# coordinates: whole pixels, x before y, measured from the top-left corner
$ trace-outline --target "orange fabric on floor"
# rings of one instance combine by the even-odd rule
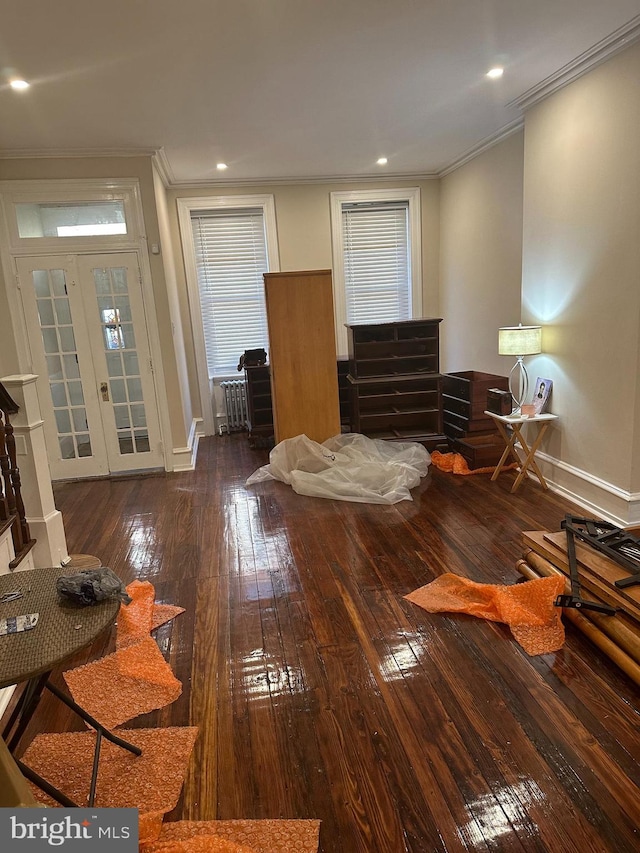
[[[141,853],[256,853],[256,849],[216,836],[208,836],[204,835],[181,841],[156,842],[139,846]]]
[[[128,605],[121,604],[117,622],[116,647],[122,648],[137,642],[149,635],[152,629],[152,620],[154,608],[155,589],[149,581],[142,582],[136,579],[126,587],[126,591],[132,600]]]
[[[160,812],[139,813],[139,830],[138,835],[139,844],[148,843],[157,840],[160,834],[164,817],[164,813]]]
[[[196,727],[174,728],[119,730],[118,735],[142,749],[142,755],[137,756],[103,739],[96,791],[95,807],[119,807],[138,808],[142,815],[164,814],[176,807],[186,774],[188,763],[198,731]],[[27,749],[23,758],[24,763],[30,767],[81,806],[85,805],[89,793],[96,732],[73,732],[67,733],[38,735]],[[32,785],[36,799],[49,805],[58,805],[39,789]]]
[[[434,581],[405,596],[406,599],[430,612],[458,612],[507,624],[515,638],[529,655],[543,654],[558,650],[564,643],[564,630],[561,618],[561,608],[553,606],[556,597],[564,591],[565,581],[563,577],[542,578],[508,586],[504,585],[481,584],[451,573],[445,573]]]
[[[153,609],[151,630],[154,630],[179,615],[185,612],[185,608],[177,606],[164,604],[155,604]]]
[[[257,820],[177,821],[164,824],[158,841],[151,844],[141,846],[141,853],[215,853],[293,853],[317,853],[319,842],[319,830],[320,822],[316,820],[268,820]],[[203,846],[177,846],[189,844],[194,845],[199,840]],[[237,847],[221,846],[223,842],[232,843]],[[161,846],[171,844],[176,846]]]
[[[130,645],[96,661],[65,672],[63,676],[75,701],[107,728],[111,729],[141,714],[164,707],[177,699],[182,691],[182,685],[175,677],[153,638],[148,636],[134,645]]]
[[[125,588],[132,600],[130,604],[121,606],[117,623],[116,646],[119,649],[135,643],[149,635],[152,631],[184,612],[184,608],[165,604],[154,604],[155,588],[150,582],[135,580]]]
[[[460,475],[468,475],[488,473],[493,473],[496,466],[479,468],[470,470],[465,458],[460,453],[441,453],[436,450],[431,453],[431,460],[435,467],[445,472],[450,472]],[[503,471],[518,467],[515,463],[502,467]]]

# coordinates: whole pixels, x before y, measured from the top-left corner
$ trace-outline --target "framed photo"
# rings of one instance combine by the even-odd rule
[[[536,383],[532,402],[534,406],[536,414],[543,414],[546,410],[553,383],[552,380],[538,377]]]

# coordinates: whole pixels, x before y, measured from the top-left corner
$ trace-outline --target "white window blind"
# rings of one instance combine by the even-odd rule
[[[267,347],[268,342],[263,275],[268,269],[268,263],[263,209],[244,209],[192,212],[191,217],[208,370],[211,377],[235,372],[240,357],[245,349]]]
[[[408,202],[342,204],[342,220],[344,255],[344,269],[347,323],[374,323],[410,319],[412,315],[411,273]]]

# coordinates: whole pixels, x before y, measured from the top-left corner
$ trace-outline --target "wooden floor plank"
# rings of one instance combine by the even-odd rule
[[[183,684],[183,695],[172,705],[131,722],[131,726],[198,725],[199,734],[180,802],[170,819],[320,818],[320,853],[452,853],[459,851],[516,851],[528,853],[626,853],[639,845],[638,689],[571,626],[562,651],[530,659],[513,640],[506,626],[460,615],[426,613],[402,597],[448,571],[487,583],[515,583],[524,530],[558,530],[564,515],[581,511],[529,480],[512,496],[513,475],[459,477],[432,470],[407,501],[388,507],[299,497],[282,483],[269,482],[247,489],[244,480],[266,461],[266,451],[250,449],[244,435],[202,439],[195,472],[60,484],[54,489],[72,553],[96,554],[127,582],[136,577],[154,582],[158,600],[186,607],[187,612],[157,632],[158,645]],[[78,721],[47,698],[31,724],[23,745],[39,731],[79,729]],[[111,635],[76,657],[73,666],[112,650]]]

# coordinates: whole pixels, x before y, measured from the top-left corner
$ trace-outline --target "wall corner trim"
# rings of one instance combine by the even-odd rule
[[[625,24],[591,47],[576,57],[568,63],[508,103],[507,108],[516,107],[524,111],[570,83],[604,62],[616,54],[624,50],[640,40],[640,15],[637,15]]]
[[[152,159],[158,173],[166,189],[175,185],[175,176],[172,169],[164,148],[160,148],[154,152]]]
[[[501,142],[507,138],[521,130],[524,126],[524,119],[521,117],[503,127],[497,132],[481,141],[454,160],[437,173],[438,178],[443,178]]]
[[[204,433],[204,423],[202,418],[193,418],[188,438],[188,443],[186,447],[174,448],[172,452],[173,461],[172,472],[182,472],[191,471],[195,469],[199,439]]]

